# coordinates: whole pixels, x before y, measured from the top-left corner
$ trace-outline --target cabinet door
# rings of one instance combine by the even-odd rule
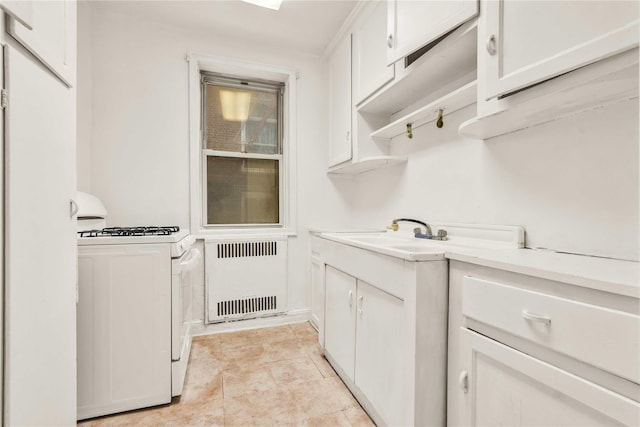
[[[171,402],[171,266],[170,249],[168,244],[135,245],[109,245],[81,246],[79,253],[79,264],[78,345],[78,417],[81,419]]]
[[[460,375],[460,393],[466,393],[464,401],[466,426],[496,426],[501,425],[524,426],[587,426],[640,425],[640,404],[595,384],[469,330],[461,328],[461,348],[463,352],[465,369]]]
[[[338,365],[350,380],[354,380],[355,332],[355,323],[356,279],[327,265],[325,272],[326,293],[325,318],[325,350]]]
[[[319,332],[319,342],[322,347],[324,344],[324,316],[325,288],[324,275],[325,265],[319,257],[313,256],[311,258],[311,322],[315,325]]]
[[[350,35],[342,40],[329,59],[329,81],[330,115],[329,166],[333,166],[346,161],[352,158],[351,111],[351,39]]]
[[[387,30],[387,63],[391,64],[403,58],[424,46],[432,42],[478,14],[478,0],[444,0],[426,1],[404,0],[387,0],[388,7]]]
[[[394,79],[394,65],[387,65],[386,56],[386,32],[387,8],[384,2],[371,2],[369,10],[365,11],[364,21],[353,31],[353,70],[354,100],[356,105],[362,101],[386,83]]]
[[[75,91],[68,88],[49,72],[19,50],[7,44],[5,50],[5,80],[9,103],[5,112],[5,191],[4,195],[5,229],[5,360],[4,368],[5,378],[5,425],[70,425],[76,422],[76,279],[77,248],[76,223],[70,199],[76,198]]]
[[[37,1],[31,0],[23,0],[20,9],[28,11],[29,22],[33,28],[28,28],[16,19],[9,19],[8,32],[34,55],[69,87],[75,86],[76,76],[76,0]]]
[[[487,73],[484,98],[488,99],[510,93],[623,51],[638,45],[638,1],[531,1],[497,0],[483,3],[483,11],[479,20],[478,39],[479,66]]]
[[[403,301],[364,282],[358,281],[356,328],[356,354],[355,383],[375,408],[388,425],[406,425],[405,411],[407,404],[402,381],[403,377],[403,365],[402,361],[403,349],[405,341],[403,335]]]

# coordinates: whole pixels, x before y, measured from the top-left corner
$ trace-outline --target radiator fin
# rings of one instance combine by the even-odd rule
[[[217,303],[217,315],[222,316],[239,315],[255,313],[266,311],[275,310],[277,306],[276,304],[277,296],[268,296],[264,297],[253,297],[234,300],[221,301]]]
[[[277,242],[273,241],[269,241],[265,242],[244,242],[222,243],[217,243],[217,259],[226,258],[237,258],[252,257],[273,256],[277,256]]]

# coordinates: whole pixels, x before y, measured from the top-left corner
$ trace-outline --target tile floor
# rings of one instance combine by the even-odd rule
[[[183,394],[168,405],[89,420],[78,424],[85,427],[102,426],[272,426],[276,425],[299,426],[370,426],[374,425],[322,355],[317,339],[317,332],[308,322],[253,330],[194,337]]]

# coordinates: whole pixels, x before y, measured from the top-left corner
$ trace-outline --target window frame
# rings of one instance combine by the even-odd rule
[[[189,117],[190,139],[190,226],[192,234],[202,237],[233,234],[259,234],[296,235],[296,182],[293,178],[296,170],[296,145],[294,140],[296,133],[296,88],[297,73],[291,69],[230,58],[190,53],[187,58],[189,65]],[[281,101],[281,154],[275,155],[244,153],[213,150],[206,148],[203,143],[204,132],[202,106],[204,101],[201,84],[202,72],[214,73],[219,76],[230,76],[260,83],[261,80],[283,83],[284,87]],[[279,224],[206,224],[206,161],[210,155],[222,157],[271,159],[279,160]]]

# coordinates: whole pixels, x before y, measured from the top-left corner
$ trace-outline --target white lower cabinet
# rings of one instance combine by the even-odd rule
[[[448,426],[591,426],[640,425],[640,391],[638,363],[640,359],[640,309],[638,298],[465,263],[450,261],[448,368]]]
[[[467,329],[461,329],[461,341],[468,370],[463,370],[459,379],[464,393],[464,384],[468,384],[465,400],[464,424],[470,426],[592,426],[638,425],[640,421],[639,403],[538,359]]]
[[[356,329],[356,311],[355,307],[356,291],[356,279],[327,265],[325,273],[326,294],[325,317],[325,350],[330,353],[335,363],[339,365],[343,372],[350,380],[354,380],[355,343]]]
[[[324,338],[325,356],[376,424],[397,426],[414,425],[444,426],[445,422],[446,352],[447,271],[445,258],[422,262],[406,261],[323,239],[317,239],[325,243],[320,244],[318,255],[324,265],[325,291]]]
[[[403,367],[402,353],[403,335],[402,331],[403,315],[403,301],[365,282],[359,280],[328,265],[325,272],[327,297],[326,312],[325,350],[344,375],[355,384],[383,419],[391,425],[402,425],[403,415],[402,371]]]
[[[382,291],[363,281],[357,281],[355,365],[355,383],[380,414],[383,419],[389,420],[389,424],[398,425],[403,419],[403,396],[402,392],[403,374],[402,352],[403,344],[403,301]]]
[[[323,330],[322,326],[324,323],[325,286],[324,277],[324,271],[325,267],[319,257],[312,255],[310,259],[311,292],[311,322],[319,331]],[[324,340],[324,335],[319,336],[319,341],[322,346]]]

